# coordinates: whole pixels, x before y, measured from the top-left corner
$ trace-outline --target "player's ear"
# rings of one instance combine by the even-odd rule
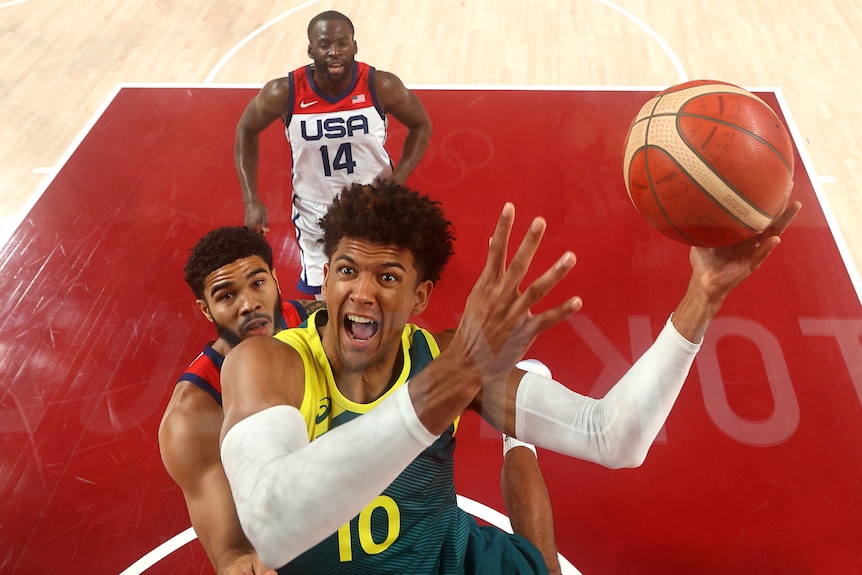
[[[207,302],[203,299],[197,299],[196,302],[201,312],[206,318],[209,322],[214,322],[209,309]]]
[[[277,276],[276,270],[274,268],[271,270],[271,274],[276,283],[276,286],[279,294],[281,294],[282,293],[280,287]]]
[[[355,40],[353,41],[354,47],[354,54],[358,53],[358,44]]]
[[[312,47],[311,44],[309,44],[307,50],[307,54],[309,58],[313,59],[312,51]]]
[[[433,287],[433,282],[430,280],[424,280],[417,285],[414,291],[414,305],[411,314],[414,315],[418,315],[422,313],[428,304]]]
[[[328,262],[324,264],[323,271],[323,280],[321,288],[321,297],[325,298],[327,290],[327,279],[329,275],[330,263]]]

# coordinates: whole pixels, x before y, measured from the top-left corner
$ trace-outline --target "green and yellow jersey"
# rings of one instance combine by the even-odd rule
[[[279,570],[279,574],[327,574],[336,575],[429,574],[452,575],[463,573],[463,563],[471,527],[476,523],[457,506],[453,475],[456,421],[428,448],[409,465],[389,486],[358,515],[325,540]],[[366,413],[414,376],[439,354],[437,342],[429,332],[411,324],[406,325],[402,334],[402,370],[393,386],[380,398],[368,404],[357,404],[343,396],[336,385],[316,327],[328,320],[324,310],[311,317],[305,327],[280,332],[276,337],[294,348],[303,359],[305,370],[305,391],[300,411],[306,421],[310,442],[332,429]],[[332,473],[352,473],[345,469],[333,469]],[[354,480],[363,481],[360,474]]]

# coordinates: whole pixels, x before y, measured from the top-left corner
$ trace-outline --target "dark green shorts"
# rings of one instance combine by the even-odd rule
[[[548,575],[548,570],[540,551],[528,540],[520,536],[508,533],[496,527],[480,526],[473,521],[470,531],[464,563],[466,575]]]

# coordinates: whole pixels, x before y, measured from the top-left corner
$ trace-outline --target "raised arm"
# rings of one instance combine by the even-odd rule
[[[226,359],[222,369],[225,420],[222,443],[222,459],[243,528],[265,563],[275,568],[285,564],[332,533],[357,514],[384,489],[461,414],[487,379],[502,376],[515,365],[537,334],[574,312],[581,303],[577,298],[535,316],[528,311],[573,267],[575,257],[569,253],[521,294],[518,289],[546,226],[543,220],[535,220],[509,266],[505,263],[514,210],[509,204],[504,208],[493,237],[486,266],[467,302],[462,322],[445,351],[408,383],[400,387],[370,412],[335,428],[309,442],[305,421],[296,407],[301,406],[304,367],[298,354],[286,344],[266,338],[251,338],[239,344]]]
[[[221,407],[207,394],[187,382],[179,382],[159,428],[159,441],[161,454],[166,470],[182,490],[192,524],[217,575],[262,575],[266,571],[241,529],[228,482],[221,464],[218,441],[223,418]]]
[[[570,456],[592,461],[610,467],[634,467],[642,463],[652,443],[665,421],[683,385],[707,327],[729,293],[759,267],[780,241],[780,237],[802,206],[796,201],[763,234],[740,245],[724,248],[692,248],[690,258],[692,273],[685,295],[655,342],[603,399],[593,399],[580,395],[551,379],[514,370],[507,379],[492,381],[484,387],[473,407],[495,426],[526,441]]]
[[[241,189],[245,212],[243,224],[264,234],[268,231],[267,209],[259,197],[257,183],[259,156],[259,134],[277,119],[283,117],[288,111],[290,93],[288,77],[269,81],[248,104],[237,125],[235,137],[235,164]]]
[[[376,70],[374,76],[374,86],[380,103],[386,113],[391,115],[408,129],[403,146],[401,156],[391,177],[393,181],[403,185],[419,163],[427,148],[432,134],[432,124],[420,100],[413,92],[406,88],[398,77],[388,72]]]

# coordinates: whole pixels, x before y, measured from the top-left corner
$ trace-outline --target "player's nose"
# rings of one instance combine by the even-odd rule
[[[245,292],[239,294],[240,312],[244,314],[250,313],[260,309],[262,306],[261,298],[257,294]]]
[[[360,273],[353,284],[351,294],[351,299],[357,303],[367,303],[373,301],[376,287],[376,282],[371,274]]]

